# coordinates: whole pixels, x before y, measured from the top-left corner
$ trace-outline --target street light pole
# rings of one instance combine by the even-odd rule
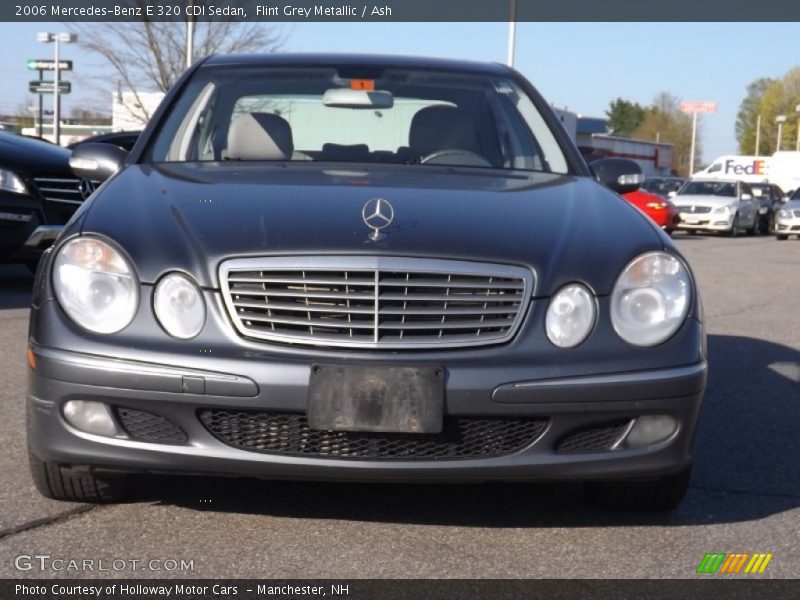
[[[798,104],[795,108],[797,115],[798,113],[797,128],[797,132],[796,151],[800,153],[800,104]]]
[[[514,64],[515,52],[516,17],[516,0],[510,0],[510,11],[509,30],[507,54],[507,65],[513,68]]]
[[[692,132],[691,143],[690,156],[689,175],[690,177],[694,174],[695,158],[696,136],[697,124],[697,111],[693,111],[692,128]]]
[[[761,116],[760,113],[757,117],[756,129],[755,148],[755,156],[760,156],[760,145],[761,123]]]

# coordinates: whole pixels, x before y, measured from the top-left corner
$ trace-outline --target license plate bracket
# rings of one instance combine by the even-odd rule
[[[442,367],[418,366],[374,366],[314,364],[311,370],[308,389],[307,415],[310,429],[320,430],[411,433],[441,433],[444,403],[444,376]]]

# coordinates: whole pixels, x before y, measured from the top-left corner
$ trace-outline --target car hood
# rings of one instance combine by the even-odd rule
[[[26,176],[34,176],[42,174],[54,175],[59,174],[74,178],[68,163],[71,152],[64,148],[42,141],[32,139],[8,133],[1,133],[0,138],[0,168],[6,168]]]
[[[672,202],[676,207],[689,206],[701,206],[715,208],[723,206],[728,206],[736,204],[737,199],[733,197],[706,195],[678,195],[672,198]]]
[[[94,195],[85,212],[81,231],[109,236],[129,253],[143,282],[152,283],[167,271],[180,268],[193,274],[204,287],[218,288],[217,270],[221,261],[230,257],[306,254],[376,254],[459,259],[525,265],[538,272],[537,295],[548,295],[566,282],[583,281],[599,295],[609,294],[620,269],[639,252],[664,247],[665,239],[629,204],[591,179],[559,175],[402,165],[363,168],[301,164],[230,163],[130,165]],[[363,206],[372,198],[386,198],[394,208],[394,219],[381,240],[372,241],[362,217]]]

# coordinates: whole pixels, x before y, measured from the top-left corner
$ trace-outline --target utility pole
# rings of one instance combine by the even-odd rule
[[[38,113],[37,132],[37,136],[42,139],[43,135],[43,94],[38,94]],[[43,70],[39,68],[38,73],[38,77],[40,81],[43,80]]]
[[[189,17],[186,23],[186,68],[188,69],[191,65],[193,61],[193,41],[195,24],[193,15]],[[193,7],[193,0],[189,0],[189,7]]]
[[[691,141],[690,158],[689,171],[688,172],[690,177],[694,174],[695,158],[696,137],[697,123],[697,110],[692,113],[693,116],[692,121],[692,132]]]
[[[783,123],[786,122],[786,115],[778,115],[775,120],[778,124],[777,139],[776,152],[779,152],[781,149],[781,142],[783,127]]]

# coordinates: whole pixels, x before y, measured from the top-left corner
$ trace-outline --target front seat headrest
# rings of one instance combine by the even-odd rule
[[[467,112],[455,107],[438,105],[424,108],[418,111],[412,118],[409,135],[409,145],[412,151],[418,156],[426,156],[441,150],[463,150],[483,154],[477,130],[473,121]]]
[[[228,148],[227,157],[232,160],[290,160],[294,151],[292,132],[289,123],[280,116],[268,113],[248,113],[236,117],[231,123],[228,133]]]

